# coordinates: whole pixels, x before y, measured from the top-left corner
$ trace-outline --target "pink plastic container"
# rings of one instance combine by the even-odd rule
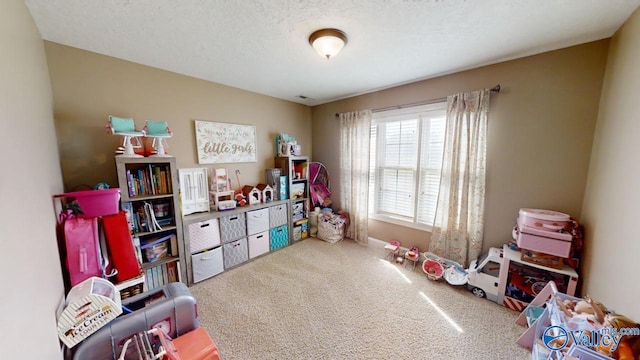
[[[75,198],[86,218],[117,214],[119,211],[119,205],[120,193],[119,189],[104,189],[102,190],[88,190],[78,191],[60,194],[54,196],[56,197]]]
[[[572,242],[572,234],[555,231],[551,231],[540,228],[533,227],[525,225],[519,218],[518,220],[518,228],[515,232],[517,245],[520,248],[557,256],[564,258],[568,258],[570,254]]]
[[[570,220],[570,215],[556,211],[540,209],[521,208],[519,211],[518,223],[535,228],[548,231],[559,231],[567,226]]]

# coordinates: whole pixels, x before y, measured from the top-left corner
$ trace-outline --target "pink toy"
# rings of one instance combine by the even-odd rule
[[[413,269],[415,269],[416,262],[420,259],[420,255],[418,247],[413,246],[415,247],[412,247],[406,252],[404,256],[407,261],[405,263],[405,268],[410,260],[413,264]]]
[[[429,279],[434,280],[439,280],[442,276],[444,272],[444,266],[440,261],[428,258],[424,260],[422,267],[423,270]]]
[[[394,258],[398,253],[399,255],[400,247],[400,242],[396,240],[392,240],[389,244],[385,245],[385,250],[387,253],[386,258],[390,259],[390,260]]]
[[[519,210],[518,223],[525,226],[548,231],[559,231],[569,224],[570,219],[570,215],[555,211],[550,210],[538,209],[523,208]]]

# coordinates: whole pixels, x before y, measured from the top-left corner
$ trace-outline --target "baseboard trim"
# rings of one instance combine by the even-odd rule
[[[389,243],[375,238],[369,237],[368,236],[368,241],[367,246],[372,247],[379,248],[377,247],[383,248]]]

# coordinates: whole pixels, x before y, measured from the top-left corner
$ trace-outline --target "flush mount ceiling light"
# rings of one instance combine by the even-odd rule
[[[340,30],[336,29],[320,29],[311,34],[309,38],[309,42],[319,55],[328,59],[329,59],[337,55],[347,42],[346,34]]]

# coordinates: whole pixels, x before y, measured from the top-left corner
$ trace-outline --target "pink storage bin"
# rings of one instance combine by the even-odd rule
[[[522,208],[519,212],[518,222],[530,227],[551,231],[558,231],[565,227],[570,222],[570,215],[556,211],[540,209]]]
[[[519,248],[521,248],[556,256],[564,258],[568,258],[570,254],[573,236],[568,233],[564,233],[545,230],[525,225],[519,218],[518,221],[518,229],[516,232],[517,237],[516,241]]]
[[[211,219],[191,224],[188,227],[190,251],[192,254],[220,245],[221,241],[218,218],[214,219]]]
[[[85,217],[89,218],[117,214],[119,211],[120,189],[114,189],[90,190],[83,190],[55,195],[55,197],[75,198]]]

